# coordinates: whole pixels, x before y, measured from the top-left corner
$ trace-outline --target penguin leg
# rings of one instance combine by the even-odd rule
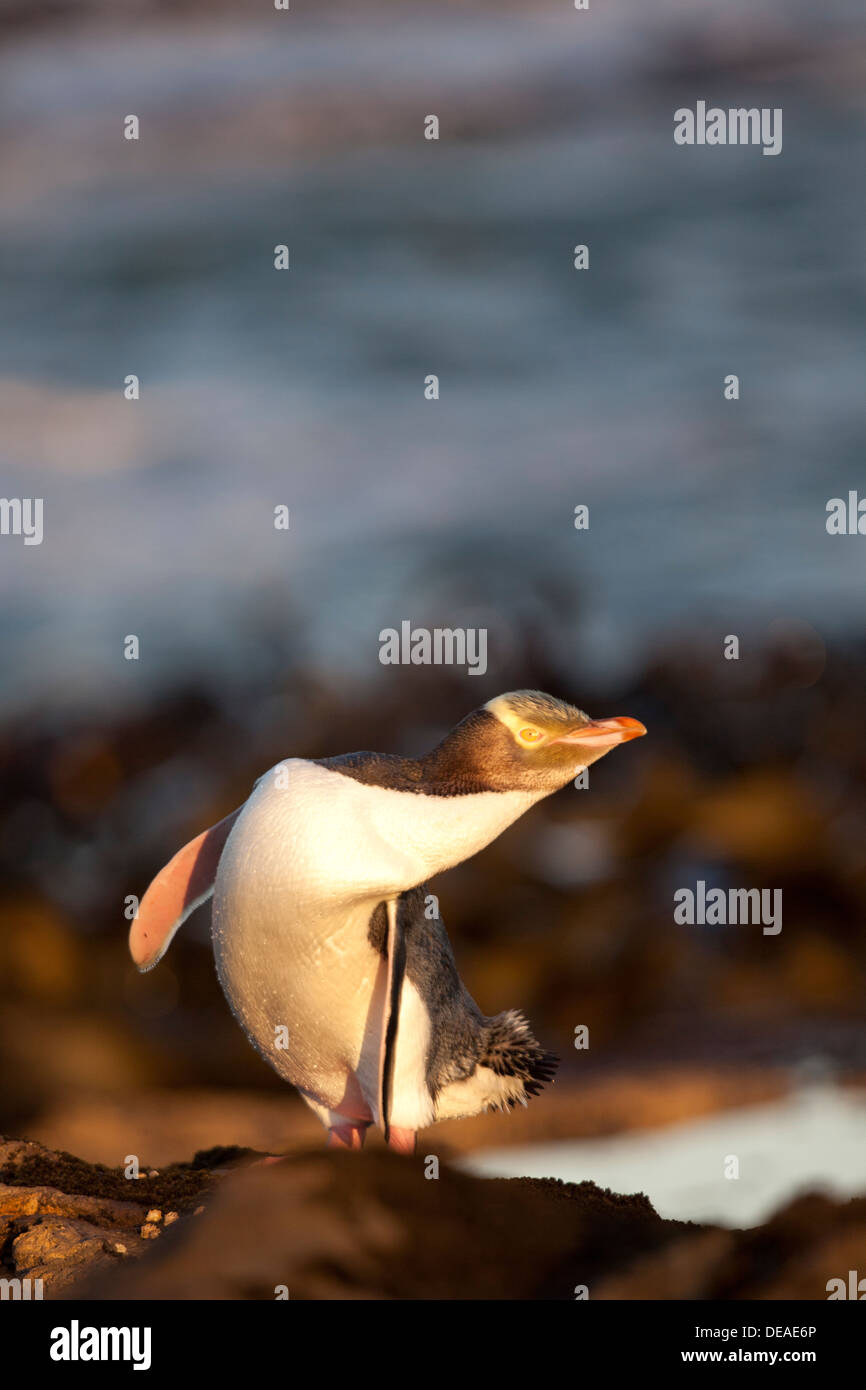
[[[416,1132],[410,1129],[405,1129],[389,1126],[387,1143],[389,1148],[398,1153],[409,1155],[414,1155],[416,1148]]]
[[[366,1136],[366,1131],[372,1121],[360,1119],[350,1115],[345,1115],[322,1104],[306,1093],[301,1092],[302,1098],[313,1111],[327,1131],[328,1137],[325,1145],[329,1148],[346,1148],[359,1151],[363,1146]]]
[[[364,1147],[368,1122],[357,1122],[346,1119],[332,1112],[326,1112],[330,1118],[327,1128],[326,1147],[359,1150]],[[251,1166],[268,1166],[285,1161],[287,1155],[268,1155],[255,1161]]]
[[[367,1124],[359,1124],[349,1121],[329,1127],[326,1148],[344,1148],[352,1150],[359,1150],[363,1147],[366,1136]]]

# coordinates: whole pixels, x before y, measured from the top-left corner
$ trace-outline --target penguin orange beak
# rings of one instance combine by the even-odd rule
[[[609,748],[619,744],[645,735],[647,731],[644,725],[634,718],[623,716],[591,721],[572,732],[559,738],[553,742],[574,745],[580,745],[592,748]]]

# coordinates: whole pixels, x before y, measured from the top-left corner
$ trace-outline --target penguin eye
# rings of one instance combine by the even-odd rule
[[[525,743],[535,743],[543,737],[542,732],[532,727],[527,727],[520,730],[519,735],[520,740]]]

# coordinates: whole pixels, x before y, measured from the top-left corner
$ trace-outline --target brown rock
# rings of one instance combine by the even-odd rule
[[[132,1201],[126,1202],[77,1194],[68,1194],[50,1187],[14,1187],[0,1183],[0,1221],[33,1215],[52,1215],[86,1219],[96,1224],[129,1228],[139,1226],[145,1218],[145,1205]]]
[[[86,1263],[92,1254],[103,1253],[104,1237],[86,1223],[65,1220],[60,1218],[45,1218],[30,1226],[12,1241],[12,1257],[17,1274],[25,1274],[35,1267],[61,1260],[74,1263]]]
[[[223,1179],[211,1178],[208,1204],[195,1206],[190,1191],[184,1211],[198,1216],[159,1224],[144,1219],[164,1206],[119,1201],[109,1194],[61,1191],[60,1181],[99,1188],[123,1181],[117,1174],[30,1145],[4,1145],[6,1171],[54,1172],[58,1186],[0,1186],[0,1272],[43,1281],[46,1295],[107,1299],[274,1299],[282,1289],[293,1299],[570,1299],[585,1285],[591,1299],[826,1299],[827,1280],[866,1267],[866,1197],[846,1202],[811,1193],[791,1203],[760,1228],[734,1231],[661,1219],[644,1195],[619,1196],[587,1182],[574,1185],[548,1180],[482,1180],[441,1163],[436,1178],[426,1157],[400,1158],[378,1146],[359,1154],[316,1150],[267,1167],[245,1166],[223,1149],[197,1161],[220,1165]],[[167,1167],[160,1182],[172,1183],[184,1166]]]
[[[438,1179],[426,1179],[423,1158],[404,1160],[380,1149],[361,1155],[318,1152],[268,1167],[247,1169],[226,1177],[201,1218],[169,1228],[149,1257],[75,1292],[77,1296],[130,1299],[272,1299],[282,1285],[293,1299],[572,1298],[575,1283],[592,1283],[615,1265],[700,1228],[660,1219],[644,1196],[622,1197],[585,1184],[478,1179],[442,1165]]]
[[[109,1267],[120,1259],[114,1249],[110,1231],[93,1227],[87,1221],[71,1221],[61,1218],[39,1218],[11,1242],[11,1256],[16,1275],[23,1278],[42,1279],[44,1292],[54,1292],[71,1286],[84,1276]]]

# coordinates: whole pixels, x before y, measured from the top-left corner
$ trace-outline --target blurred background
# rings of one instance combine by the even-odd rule
[[[488,1169],[585,1177],[648,1193],[664,1214],[748,1223],[806,1183],[852,1192],[866,1187],[866,690],[865,539],[827,536],[826,502],[862,485],[866,19],[856,2],[621,0],[579,14],[563,0],[434,5],[260,7],[177,0],[0,0],[0,226],[2,494],[46,499],[43,545],[1,538],[0,1127],[115,1165],[132,1151],[160,1164],[216,1143],[276,1149],[321,1141],[317,1122],[246,1044],[218,991],[202,909],[155,973],[139,978],[127,957],[123,907],[183,842],[242,802],[260,772],[285,756],[323,756],[362,747],[419,754],[470,709],[507,688],[540,687],[602,715],[638,716],[651,735],[593,768],[589,790],[565,789],[435,887],[467,984],[487,1013],[519,1005],[563,1063],[556,1086],[522,1114],[440,1126],[421,1145],[480,1154]],[[673,111],[696,103],[784,108],[784,153],[674,146]],[[407,618],[416,626],[486,626],[489,671],[380,666],[378,632]],[[676,926],[672,893],[702,878],[710,885],[783,889],[784,929]],[[722,1180],[722,1157],[747,1154],[739,1184]],[[723,400],[723,377],[740,375],[741,400]],[[290,246],[291,271],[274,273],[276,244]],[[574,244],[590,246],[590,270],[574,272]],[[141,660],[123,660],[125,635],[140,637]],[[141,400],[123,399],[127,374],[141,377]],[[273,529],[276,505],[291,507],[290,531]],[[423,399],[427,374],[440,376],[441,400]],[[727,634],[740,636],[740,660],[722,658]],[[439,142],[422,139],[429,113],[442,122]],[[590,530],[574,531],[576,505],[590,506]],[[139,142],[122,139],[128,113],[141,121]],[[572,1046],[578,1025],[590,1028],[589,1050]]]

